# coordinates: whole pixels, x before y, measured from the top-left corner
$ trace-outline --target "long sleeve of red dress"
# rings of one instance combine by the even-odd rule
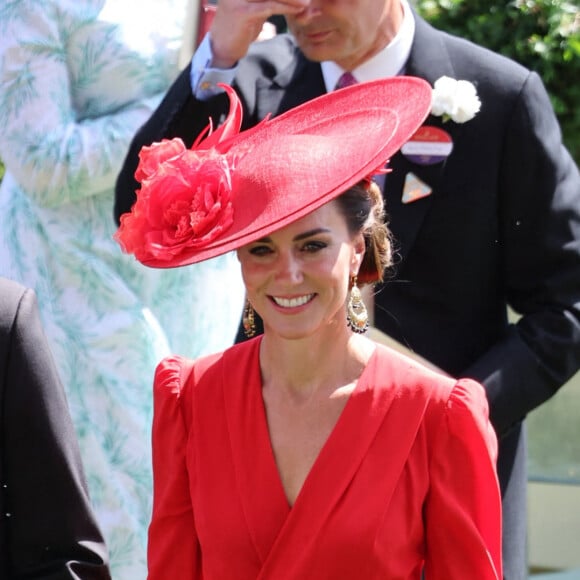
[[[494,573],[501,580],[501,524],[498,516],[501,512],[501,502],[493,478],[497,453],[496,435],[487,419],[487,403],[483,389],[472,381],[458,381],[445,404],[443,413],[430,445],[430,485],[425,504],[426,540],[426,580],[446,580],[452,578],[494,578]],[[473,570],[490,570],[487,574],[480,576],[474,575]]]
[[[180,364],[179,359],[167,358],[159,366],[155,375],[154,397],[154,416],[152,434],[153,447],[154,497],[152,519],[149,529],[148,556],[148,578],[165,580],[202,578],[199,549],[189,488],[189,479],[185,458],[188,435],[182,411],[180,393],[184,378],[183,371],[187,368]]]

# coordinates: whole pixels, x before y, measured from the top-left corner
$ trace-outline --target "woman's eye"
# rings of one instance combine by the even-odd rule
[[[319,251],[327,247],[327,243],[320,241],[309,241],[303,245],[302,250],[307,252],[314,253]]]
[[[259,246],[255,246],[249,249],[249,253],[252,255],[257,256],[263,256],[268,254],[271,253],[271,249],[267,246],[265,245],[261,245]]]

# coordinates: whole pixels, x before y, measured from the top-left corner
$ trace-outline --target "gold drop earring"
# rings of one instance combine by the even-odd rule
[[[246,337],[250,338],[254,337],[256,333],[255,314],[254,310],[251,304],[247,298],[246,302],[244,307],[242,320],[242,324]]]
[[[362,299],[361,293],[357,285],[357,275],[352,275],[350,279],[350,285],[351,287],[349,297],[347,303],[347,325],[356,333],[362,334],[366,332],[369,326],[368,321],[368,313],[365,305]]]

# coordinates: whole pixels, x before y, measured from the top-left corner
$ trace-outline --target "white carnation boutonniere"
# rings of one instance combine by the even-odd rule
[[[441,116],[444,122],[450,119],[457,123],[463,123],[472,119],[479,111],[481,106],[481,102],[477,95],[476,88],[471,82],[463,80],[458,80],[445,76],[441,76],[434,84],[434,88],[432,94],[432,103],[431,114],[437,116]]]

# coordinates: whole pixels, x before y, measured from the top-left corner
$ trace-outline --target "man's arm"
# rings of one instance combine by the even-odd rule
[[[504,277],[510,306],[522,316],[506,337],[465,372],[485,384],[490,404],[492,422],[500,434],[554,394],[580,367],[580,173],[562,144],[560,131],[547,94],[538,76],[532,72],[523,87],[506,132],[505,155],[501,170],[500,214],[504,257]]]

